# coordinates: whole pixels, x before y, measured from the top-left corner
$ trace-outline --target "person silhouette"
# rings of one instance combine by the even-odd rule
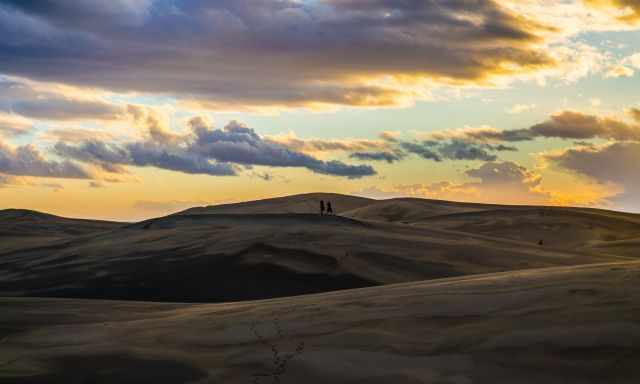
[[[333,211],[332,206],[330,201],[327,201],[327,214],[329,215],[333,215]]]
[[[325,210],[325,205],[323,200],[320,200],[320,214],[323,215]]]

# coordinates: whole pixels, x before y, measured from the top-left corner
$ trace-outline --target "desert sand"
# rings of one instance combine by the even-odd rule
[[[415,199],[376,200],[332,194],[310,194],[219,206],[199,207],[138,223],[117,223],[69,219],[19,209],[0,212],[0,383],[301,383],[635,383],[640,381],[640,292],[640,215],[592,209],[474,204]],[[316,213],[319,199],[331,200],[338,216],[321,216]]]
[[[196,208],[168,216],[135,223],[111,223],[71,220],[33,212],[0,211],[0,223],[6,223],[0,248],[0,296],[64,297],[186,302],[221,302],[270,298],[458,276],[545,267],[634,260],[640,233],[640,219],[635,215],[593,210],[565,208],[480,205],[412,199],[398,199],[383,201],[331,194],[311,194],[228,205]],[[319,199],[333,200],[338,216],[319,216],[317,212]]]
[[[254,383],[253,374],[277,373],[281,383],[637,383],[640,376],[640,294],[637,288],[640,277],[640,262],[623,262],[492,274],[376,287],[270,300],[221,304],[168,304],[85,300],[18,298],[0,299],[2,310],[0,357],[0,383],[140,383]],[[275,370],[269,344],[275,345],[280,356],[292,352],[303,342],[303,352],[291,359],[282,373]],[[267,343],[260,343],[253,328]],[[273,382],[270,377],[256,382]]]

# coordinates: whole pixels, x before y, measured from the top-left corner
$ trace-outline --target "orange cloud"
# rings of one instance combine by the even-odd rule
[[[615,12],[618,19],[624,22],[631,23],[636,23],[640,21],[640,1],[636,0],[582,0],[588,5],[597,8],[606,9]]]

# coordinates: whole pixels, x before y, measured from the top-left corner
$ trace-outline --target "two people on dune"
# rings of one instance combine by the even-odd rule
[[[333,209],[330,201],[327,201],[326,204],[326,214],[329,215],[333,215]],[[325,202],[322,200],[320,200],[320,214],[323,215],[325,214]]]

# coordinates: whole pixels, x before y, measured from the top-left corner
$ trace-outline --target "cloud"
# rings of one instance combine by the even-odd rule
[[[506,111],[510,114],[519,114],[525,112],[530,111],[536,108],[536,104],[515,104],[510,108]]]
[[[91,188],[98,189],[106,187],[104,185],[104,184],[98,181],[90,181],[88,185]]]
[[[528,15],[519,14],[495,1],[470,3],[465,1],[395,2],[380,0],[365,3],[337,0],[303,2],[294,0],[236,1],[209,1],[189,0],[173,2],[122,0],[111,2],[70,2],[62,0],[41,2],[5,0],[0,3],[0,72],[26,78],[114,90],[169,94],[208,108],[282,107],[311,107],[329,105],[360,106],[385,106],[404,105],[425,97],[424,86],[441,85],[493,85],[501,79],[521,76],[558,67],[559,63],[546,46],[558,32],[558,28],[541,24]]]
[[[638,69],[640,69],[640,53],[636,53],[628,57],[624,60],[624,62]]]
[[[101,29],[107,26],[116,27],[134,26],[139,25],[149,16],[154,0],[113,0],[106,2],[97,2],[90,0],[77,0],[73,1],[59,0],[33,1],[13,0],[4,0],[0,3],[16,7],[27,13],[35,15],[46,15],[47,20],[53,24],[76,28]]]
[[[62,120],[77,120],[90,119],[107,120],[116,119],[120,117],[122,113],[122,109],[111,104],[103,102],[93,101],[83,101],[58,98],[50,99],[37,99],[26,101],[19,101],[13,105],[13,112],[28,117],[39,119]]]
[[[248,165],[258,165],[280,167],[304,167],[314,172],[352,178],[374,175],[375,171],[370,166],[362,165],[348,165],[338,161],[322,161],[303,153],[291,150],[281,145],[263,140],[255,131],[236,121],[232,121],[222,129],[216,130],[202,124],[191,124],[196,140],[190,145],[190,150],[202,156],[220,161]]]
[[[0,188],[2,188],[13,183],[13,178],[7,175],[0,174]]]
[[[69,161],[63,161],[59,162],[45,159],[43,155],[32,145],[26,145],[13,148],[1,142],[0,143],[0,173],[19,176],[30,176],[43,177],[64,178],[87,179],[91,177],[84,169]]]
[[[120,165],[126,165],[144,167],[152,167],[192,174],[202,174],[218,176],[235,175],[237,170],[230,164],[222,163],[213,163],[205,158],[178,148],[170,148],[154,142],[139,142],[122,145],[114,143],[105,143],[93,140],[94,141],[85,141],[77,145],[70,145],[59,141],[55,146],[55,152],[60,156],[101,166],[105,170],[118,172]]]
[[[521,204],[525,203],[534,204],[548,203],[552,196],[540,187],[541,177],[538,173],[512,162],[487,162],[476,168],[470,169],[464,173],[473,180],[457,183],[449,181],[444,181],[433,183],[420,183],[394,186],[391,190],[383,190],[377,187],[369,187],[355,193],[361,196],[376,198],[416,197],[449,200],[508,204],[510,203]]]
[[[355,159],[369,161],[385,161],[391,163],[402,160],[405,157],[403,153],[399,151],[395,152],[356,152],[351,154],[350,157]]]
[[[482,127],[468,127],[464,128],[447,130],[443,131],[430,133],[423,135],[426,139],[440,141],[449,139],[454,140],[485,143],[502,141],[513,142],[534,140],[530,131],[526,129],[510,130],[502,130],[491,127],[484,126]]]
[[[387,140],[388,144],[388,148],[382,151],[373,151],[365,152],[357,151],[350,154],[350,157],[358,160],[381,161],[385,161],[391,163],[403,160],[410,155],[415,155],[421,157],[422,159],[440,162],[447,160],[460,161],[495,161],[499,158],[494,152],[517,151],[516,147],[499,144],[479,143],[469,140],[464,140],[464,135],[460,135],[458,130],[451,135],[429,134],[430,139],[426,140],[403,141],[395,138],[394,136],[392,141]],[[484,130],[481,132],[490,132]],[[479,132],[474,131],[474,134]]]
[[[566,110],[553,115],[550,119],[542,123],[530,127],[529,130],[534,137],[550,137],[570,139],[581,139],[598,138],[620,140],[640,140],[640,126],[628,123],[612,117],[602,117],[586,114],[576,111]]]
[[[55,146],[56,153],[61,156],[102,166],[115,165],[147,166],[193,174],[203,174],[219,176],[237,175],[237,165],[246,166],[297,167],[306,168],[317,173],[353,178],[374,175],[376,170],[367,165],[349,165],[336,160],[323,161],[306,154],[289,149],[280,144],[265,140],[253,130],[235,121],[230,122],[222,129],[212,129],[204,119],[196,118],[190,121],[191,132],[183,135],[173,135],[169,141],[166,135],[150,134],[146,140],[121,144],[117,143],[106,143],[94,140],[85,141],[77,145],[70,145],[59,141]]]
[[[80,120],[114,120],[126,118],[126,108],[106,101],[90,97],[78,92],[70,92],[67,87],[35,82],[24,79],[11,79],[0,77],[0,110],[10,113],[34,119],[67,121]],[[86,93],[91,95],[91,91]]]
[[[640,123],[640,108],[630,108],[626,110],[627,114],[631,116],[636,122]]]
[[[497,156],[488,152],[484,147],[461,141],[452,141],[441,146],[438,150],[441,155],[445,158],[453,160],[472,160],[495,161]]]
[[[457,139],[451,139],[445,136],[437,138],[433,135],[431,140],[426,140],[419,142],[402,142],[399,144],[402,149],[408,153],[417,155],[425,159],[432,160],[439,162],[445,160],[470,160],[493,161],[497,160],[497,156],[490,152],[509,151],[516,151],[517,148],[503,145],[492,145],[485,143],[476,143],[469,141]]]
[[[634,142],[621,142],[597,146],[572,148],[556,153],[545,154],[543,157],[552,164],[560,168],[589,178],[601,184],[610,184],[621,186],[624,190],[611,199],[619,208],[630,210],[640,211],[640,180],[637,166],[640,162],[640,143]]]
[[[420,143],[416,142],[401,142],[400,147],[407,152],[413,154],[417,155],[424,159],[431,160],[438,162],[442,162],[442,157],[432,147],[438,143],[425,141]]]
[[[634,24],[640,21],[640,3],[636,0],[582,0],[587,4],[596,8],[606,9],[614,11],[618,20],[625,22]]]
[[[57,192],[63,190],[64,188],[64,186],[58,183],[40,183],[36,185],[43,188],[54,190],[53,191],[53,192]]]
[[[543,122],[524,129],[508,130],[501,130],[490,127],[466,128],[449,130],[422,135],[429,140],[445,140],[449,139],[458,141],[483,143],[492,142],[512,142],[529,141],[537,138],[590,139],[596,138],[625,141],[623,140],[640,140],[640,121],[636,109],[632,108],[627,111],[638,123],[631,123],[615,117],[593,115],[571,110],[565,110],[551,115],[549,119]]]
[[[633,69],[626,66],[620,64],[616,64],[609,67],[606,72],[605,75],[606,78],[632,77],[633,76],[635,72]]]
[[[69,143],[79,143],[85,141],[92,141],[90,140],[102,141],[113,140],[115,136],[108,132],[78,128],[64,128],[60,129],[50,129],[43,133],[43,138],[50,140],[61,141]]]
[[[512,162],[503,162],[499,163],[495,162],[487,162],[478,168],[469,170],[465,172],[469,177],[475,178],[480,180],[480,184],[485,185],[491,185],[514,184],[512,183],[523,184],[533,186],[537,185],[541,178],[536,174],[517,164]]]
[[[384,141],[380,140],[352,139],[340,140],[312,139],[303,139],[299,138],[292,132],[287,135],[282,136],[267,136],[265,140],[281,145],[292,150],[310,153],[317,152],[340,151],[363,151],[384,149],[388,147],[388,143]]]
[[[5,113],[0,111],[0,134],[7,136],[17,136],[22,135],[27,133],[31,130],[33,126],[30,120],[11,114]]]
[[[541,175],[513,162],[507,161],[505,162],[487,162],[476,168],[468,170],[464,173],[469,177],[478,180],[457,185],[449,183],[440,184],[441,189],[436,191],[441,194],[453,194],[472,197],[477,201],[507,204],[511,203],[520,204],[542,204],[550,201],[551,195],[540,187]]]
[[[384,131],[378,136],[382,139],[389,142],[397,142],[399,137],[400,137],[401,133],[396,131]]]

